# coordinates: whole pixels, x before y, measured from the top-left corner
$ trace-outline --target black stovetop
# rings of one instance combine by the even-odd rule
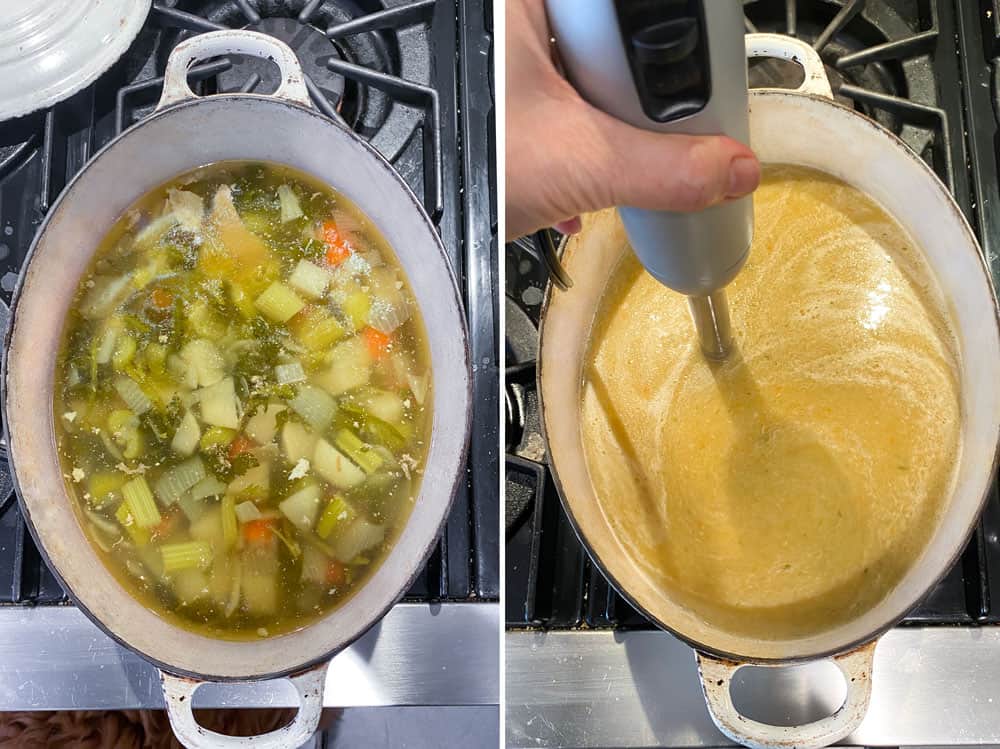
[[[148,116],[160,94],[164,63],[172,47],[189,35],[224,27],[254,29],[277,35],[296,51],[308,76],[314,105],[362,134],[392,162],[434,217],[457,276],[466,306],[473,360],[474,430],[466,473],[441,541],[406,598],[419,601],[499,599],[497,451],[498,429],[498,315],[495,303],[497,243],[492,78],[492,8],[490,0],[156,0],[142,31],[123,58],[90,87],[53,108],[0,124],[0,296],[6,303],[38,225],[60,191],[96,151],[122,130]],[[0,604],[30,605],[66,603],[65,595],[42,561],[22,519],[16,501],[0,482]],[[236,55],[197,66],[192,75],[206,93],[241,90],[273,91],[277,83],[269,67]]]
[[[1000,0],[744,0],[747,30],[793,34],[814,44],[826,64],[836,98],[891,128],[935,170],[977,231],[996,281],[1000,282],[1000,130],[996,106],[1000,103]],[[563,511],[545,459],[544,445],[540,433],[534,363],[537,350],[537,328],[546,276],[535,237],[506,245],[506,404],[507,408],[506,503],[506,621],[509,628],[567,628],[582,627],[640,629],[653,626],[613,590],[583,550]],[[988,505],[961,559],[903,624],[968,625],[1000,622],[1000,600],[993,600],[993,590],[1000,591],[1000,501],[995,481]],[[775,85],[790,73],[781,65],[758,63],[751,65],[751,85]]]

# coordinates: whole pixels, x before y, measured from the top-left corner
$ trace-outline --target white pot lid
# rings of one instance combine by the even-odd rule
[[[10,119],[47,107],[70,96],[90,84],[119,59],[137,35],[149,11],[151,0],[1,0],[0,5],[0,120]]]

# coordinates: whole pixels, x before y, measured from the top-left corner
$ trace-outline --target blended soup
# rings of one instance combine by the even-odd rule
[[[727,361],[710,364],[699,351],[684,297],[658,284],[628,252],[609,283],[591,340],[582,391],[584,443],[591,479],[602,510],[625,552],[665,593],[712,625],[742,636],[772,639],[808,636],[844,623],[874,607],[900,580],[927,544],[950,494],[961,449],[960,357],[943,298],[920,252],[902,228],[865,194],[833,178],[798,167],[767,167],[755,200],[755,233],[748,264],[729,288],[736,346]]]

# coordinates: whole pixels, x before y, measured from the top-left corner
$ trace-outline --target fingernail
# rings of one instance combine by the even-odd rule
[[[743,196],[753,191],[758,185],[760,178],[760,169],[756,160],[746,156],[734,159],[731,163],[729,173],[729,189],[726,197],[731,198]]]

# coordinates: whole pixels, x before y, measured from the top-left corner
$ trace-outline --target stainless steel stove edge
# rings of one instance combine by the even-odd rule
[[[505,638],[506,741],[508,747],[709,747],[730,745],[712,723],[703,700],[692,649],[664,632],[563,631],[557,632],[508,631]],[[943,746],[1000,744],[1000,627],[909,627],[892,629],[879,641],[873,673],[873,697],[864,723],[844,744],[868,746]],[[733,692],[736,703],[758,719],[802,722],[834,709],[844,693],[843,681],[832,664],[818,663],[786,669],[761,669],[738,680]]]
[[[494,705],[499,703],[499,655],[498,650],[499,604],[493,603],[397,604],[375,627],[333,660],[326,681],[325,705],[329,707],[370,707],[416,705]],[[115,643],[72,606],[9,607],[0,607],[0,710],[36,710],[155,709],[163,706],[157,669]],[[198,690],[193,701],[198,708],[287,707],[297,704],[296,692],[286,680],[247,684],[207,685]]]

